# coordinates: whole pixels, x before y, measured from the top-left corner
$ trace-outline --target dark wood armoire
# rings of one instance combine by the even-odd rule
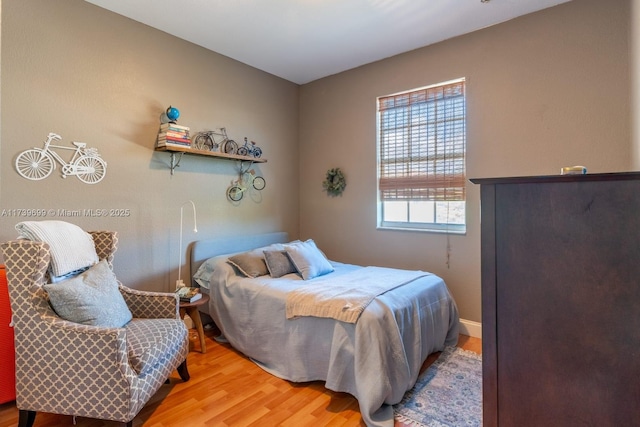
[[[626,173],[475,179],[470,181],[481,185],[482,312],[483,334],[483,418],[485,427],[570,426],[625,426],[640,425],[640,173]]]

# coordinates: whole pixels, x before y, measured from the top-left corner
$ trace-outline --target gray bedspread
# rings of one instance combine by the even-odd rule
[[[421,366],[429,354],[443,349],[445,345],[455,345],[458,338],[458,310],[443,280],[435,275],[427,275],[378,296],[367,306],[356,323],[347,323],[328,318],[304,317],[287,320],[285,313],[286,293],[303,284],[310,284],[314,280],[303,282],[298,275],[292,273],[276,280],[267,276],[250,279],[237,276],[233,268],[221,259],[216,265],[211,277],[210,296],[210,314],[230,344],[267,371],[281,378],[295,382],[324,381],[327,389],[352,394],[358,401],[363,419],[368,426],[394,426],[392,404],[399,403],[403,396],[415,383]],[[339,276],[364,267],[332,262],[336,270],[331,275]]]

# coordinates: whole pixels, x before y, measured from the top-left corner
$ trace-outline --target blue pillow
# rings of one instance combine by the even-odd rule
[[[105,260],[102,260],[78,276],[52,284],[45,284],[44,288],[47,292],[52,307],[61,318],[77,323],[96,326],[120,328],[124,326],[132,319],[132,315],[119,289],[117,279]]]
[[[326,274],[333,272],[334,268],[323,254],[317,247],[313,239],[306,240],[308,241],[285,245],[285,249],[294,266],[303,279],[308,280]]]

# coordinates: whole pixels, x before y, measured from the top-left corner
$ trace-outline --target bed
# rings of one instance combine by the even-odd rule
[[[236,259],[233,255],[282,252],[283,244],[290,242],[285,232],[195,241],[190,248],[190,266],[195,286],[202,286],[202,291],[210,294],[209,306],[203,310],[212,318],[232,347],[246,355],[262,368],[275,376],[294,382],[325,381],[325,388],[352,394],[357,400],[366,426],[393,427],[393,404],[398,404],[417,379],[421,366],[429,354],[443,349],[446,345],[455,345],[458,338],[458,311],[443,279],[427,272],[397,271],[402,278],[399,283],[384,288],[387,273],[392,276],[397,275],[393,269],[380,269],[379,267],[363,267],[326,260],[333,271],[305,280],[296,271],[273,278],[269,272],[254,278],[245,277],[246,272],[228,262]],[[326,310],[320,313],[304,313],[307,310],[323,304],[296,304],[308,297],[303,293],[332,289],[335,282],[353,283],[356,276],[365,277],[372,286],[382,286],[360,305],[340,302],[341,311],[356,311],[339,320]],[[302,293],[302,300],[291,297]]]

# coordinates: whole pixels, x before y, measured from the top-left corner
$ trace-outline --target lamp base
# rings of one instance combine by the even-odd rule
[[[176,282],[176,290],[180,288],[185,287],[185,285],[182,279],[178,279]]]

